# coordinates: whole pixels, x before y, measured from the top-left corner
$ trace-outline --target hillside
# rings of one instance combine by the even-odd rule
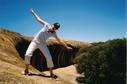
[[[27,48],[29,44],[32,39],[32,37],[27,37],[23,36],[18,33],[12,32],[7,30],[1,29],[0,32],[0,68],[1,66],[0,73],[0,84],[40,84],[44,83],[49,84],[74,84],[74,78],[78,75],[76,72],[74,65],[71,64],[73,64],[73,60],[75,57],[75,55],[79,49],[80,48],[83,46],[90,46],[91,44],[83,42],[75,41],[65,41],[68,45],[72,47],[73,49],[72,51],[68,51],[62,46],[54,40],[48,40],[47,43],[50,51],[52,55],[53,60],[55,65],[55,68],[59,68],[53,71],[60,77],[60,79],[54,80],[54,79],[37,76],[27,76],[21,75],[21,71],[24,70],[24,55]],[[45,70],[47,70],[45,59],[42,53],[37,49],[34,53],[32,59],[31,63],[33,66],[34,67],[30,67],[30,71],[36,73],[40,73]],[[49,74],[48,73],[47,71],[43,73]],[[66,68],[61,68],[64,67]]]
[[[76,70],[83,75],[82,77],[78,77],[77,80],[78,81],[81,83],[88,84],[126,84],[126,52],[126,38],[116,38],[118,39],[109,40],[105,42],[101,42],[95,43],[91,46],[89,47],[84,47],[80,48],[80,49],[76,55],[78,55],[75,58],[75,62],[77,65]]]

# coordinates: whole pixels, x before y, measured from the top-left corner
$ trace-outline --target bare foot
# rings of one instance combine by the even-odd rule
[[[51,76],[51,77],[56,79],[58,76],[54,74],[49,75]]]
[[[26,70],[22,71],[23,76],[24,75],[28,75],[29,72],[28,69],[24,69]]]

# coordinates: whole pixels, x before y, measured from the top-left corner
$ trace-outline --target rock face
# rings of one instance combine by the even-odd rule
[[[89,46],[90,44],[77,41],[64,41],[66,42],[68,46],[72,47],[72,50],[68,50],[66,49],[56,41],[52,39],[51,41],[51,39],[47,41],[47,45],[51,54],[55,68],[65,67],[73,64],[73,60],[75,56],[79,49],[80,48],[83,46]],[[41,71],[44,70],[48,69],[47,68],[46,60],[43,54],[39,49],[36,49],[33,54],[32,58],[31,63],[34,67]],[[23,59],[24,59],[24,55],[32,39],[33,38],[29,38],[29,41],[25,39],[20,39],[15,46],[18,52]]]
[[[4,29],[1,29],[0,32],[0,68],[1,66],[0,74],[0,84],[2,80],[3,81],[2,84],[4,84],[5,80],[4,82],[4,78],[1,78],[7,76],[4,74],[12,74],[8,76],[13,76],[15,73],[16,77],[20,70],[24,69],[24,55],[30,43],[33,38],[31,37],[26,37],[14,32],[9,31]],[[65,67],[73,64],[73,60],[78,50],[83,46],[89,46],[92,44],[88,43],[76,41],[72,41],[70,40],[68,41],[64,41],[68,44],[67,45],[73,48],[71,51],[66,50],[66,49],[57,42],[54,40],[48,40],[47,43],[47,45],[52,56],[55,67],[56,68]],[[31,63],[35,68],[31,67],[30,69],[33,71],[37,72],[48,69],[47,68],[47,66],[45,58],[43,55],[43,52],[42,54],[38,48],[33,54],[32,58]],[[25,80],[24,77],[19,77],[19,79],[24,80]],[[11,81],[13,79],[8,78],[7,79]],[[31,84],[27,82],[30,80],[26,79],[27,83],[29,84]],[[26,84],[25,82],[22,84]],[[12,84],[14,83],[10,83],[8,84]],[[40,83],[36,83],[34,84],[38,84]],[[5,65],[7,66],[4,66]],[[40,71],[37,71],[38,70]],[[13,72],[14,71],[16,72]]]
[[[68,45],[69,46],[73,48],[72,50],[68,50],[66,49],[61,45],[54,40],[50,40],[47,42],[49,50],[51,54],[55,67],[56,68],[65,67],[69,65],[73,64],[73,60],[76,54],[76,53],[83,44],[84,46],[83,42],[81,45],[81,42],[75,41],[65,41]],[[42,70],[46,70],[47,68],[46,60],[43,54],[43,53],[38,49],[37,48],[33,54],[31,62],[31,64],[39,70],[41,71]],[[22,39],[16,44],[16,48],[21,57],[24,59],[24,55],[29,44],[31,40],[30,41],[24,40],[26,39]]]

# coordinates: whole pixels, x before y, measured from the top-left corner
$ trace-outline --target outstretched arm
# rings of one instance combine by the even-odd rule
[[[57,36],[54,36],[55,39],[62,45],[67,49],[73,49],[70,47],[68,47],[66,43]]]
[[[37,21],[43,25],[45,24],[45,21],[40,18],[34,11],[33,9],[30,9],[30,11],[32,14],[37,20]]]

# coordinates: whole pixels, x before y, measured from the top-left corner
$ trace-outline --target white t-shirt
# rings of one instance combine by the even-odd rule
[[[51,25],[45,22],[43,27],[35,36],[33,40],[35,42],[41,44],[39,43],[44,43],[45,44],[47,39],[51,37],[56,35],[56,32],[50,33],[52,32],[48,32],[48,31],[51,27]]]

